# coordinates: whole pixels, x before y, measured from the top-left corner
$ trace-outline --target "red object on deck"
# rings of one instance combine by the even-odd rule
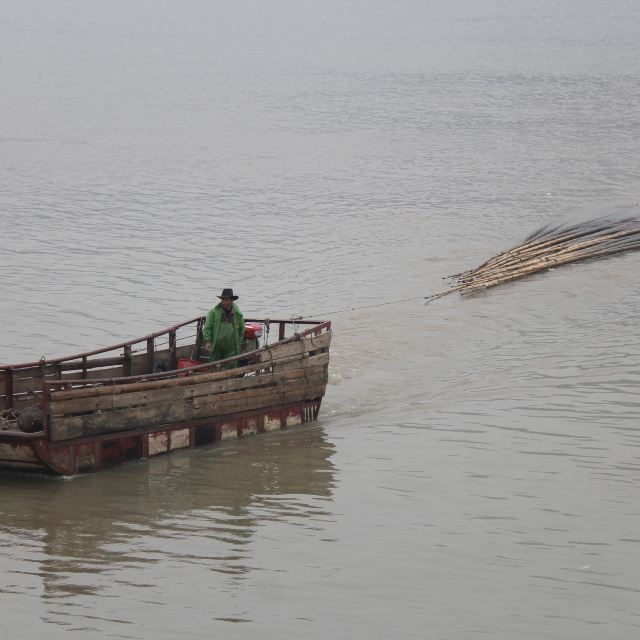
[[[258,323],[248,322],[245,325],[245,330],[244,337],[249,340],[254,340],[260,338],[262,335],[262,325]]]
[[[187,368],[201,364],[200,362],[189,358],[184,357],[178,359],[177,364],[177,369],[182,369]],[[186,376],[190,375],[190,371],[180,375],[180,377]]]

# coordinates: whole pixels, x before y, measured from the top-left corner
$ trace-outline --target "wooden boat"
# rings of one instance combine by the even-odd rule
[[[197,317],[148,336],[112,346],[62,358],[0,367],[0,406],[4,406],[4,418],[0,432],[0,469],[67,475],[94,471],[129,460],[142,459],[188,447],[195,447],[316,421],[327,382],[332,323],[300,320],[246,320],[261,323],[265,330],[264,346],[218,362],[199,362],[193,358],[201,353],[203,317]],[[278,339],[269,345],[269,332],[277,325]]]

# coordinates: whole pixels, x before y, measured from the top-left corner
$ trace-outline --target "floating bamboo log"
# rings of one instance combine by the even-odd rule
[[[571,225],[546,225],[533,232],[520,244],[492,257],[474,269],[468,270],[448,277],[453,282],[448,289],[425,297],[426,302],[441,298],[457,291],[463,295],[467,295],[538,273],[545,270],[590,259],[605,257],[628,251],[640,249],[640,217],[613,220],[602,218]]]

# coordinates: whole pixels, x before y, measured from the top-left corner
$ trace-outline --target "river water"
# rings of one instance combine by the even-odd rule
[[[429,2],[348,1],[130,2],[4,0],[0,20],[0,219],[1,223],[0,362],[23,361],[111,344],[207,311],[221,287],[234,287],[246,316],[325,315],[335,326],[330,382],[318,425],[126,466],[74,480],[0,477],[0,637],[8,639],[104,637],[134,639],[211,638],[533,638],[640,638],[640,374],[640,254],[563,268],[468,299],[446,298],[424,307],[418,296],[439,291],[444,276],[475,265],[549,221],[640,213],[640,6],[636,1],[540,0]]]

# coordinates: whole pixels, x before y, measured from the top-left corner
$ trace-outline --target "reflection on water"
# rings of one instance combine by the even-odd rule
[[[221,574],[220,589],[230,588],[258,568],[252,563],[250,549],[267,523],[318,531],[331,512],[325,507],[333,492],[333,449],[319,426],[297,431],[268,434],[215,449],[208,448],[175,454],[92,475],[65,480],[8,476],[0,477],[0,492],[4,495],[0,508],[0,536],[3,550],[16,564],[28,557],[30,569],[8,569],[11,584],[5,586],[4,593],[37,592],[45,602],[42,614],[53,620],[77,606],[85,610],[88,596],[108,596],[114,585],[135,590],[146,587],[139,577],[158,561],[194,568],[194,574],[212,571]]]

